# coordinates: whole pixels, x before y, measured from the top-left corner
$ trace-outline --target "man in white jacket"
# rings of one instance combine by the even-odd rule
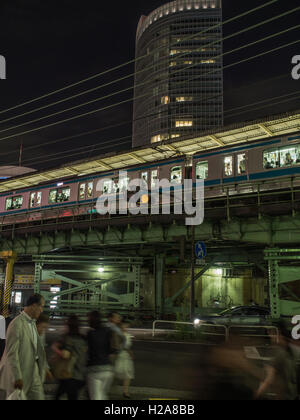
[[[28,400],[45,400],[43,385],[47,364],[45,351],[37,331],[36,325],[36,321],[43,311],[45,303],[44,298],[40,295],[35,295],[30,297],[23,312],[11,322],[8,329],[6,339],[6,346],[4,354],[0,364],[0,389],[5,390],[7,398],[15,389],[23,390]]]

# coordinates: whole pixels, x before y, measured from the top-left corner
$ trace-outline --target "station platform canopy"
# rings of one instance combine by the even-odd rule
[[[21,176],[27,175],[36,171],[35,169],[19,166],[0,166],[0,180],[2,180],[16,177]]]
[[[27,174],[0,181],[0,192],[6,192],[38,185],[42,183],[73,177],[82,176],[99,173],[107,171],[115,171],[139,164],[151,163],[176,156],[192,156],[193,154],[212,149],[241,144],[256,140],[300,132],[300,110],[294,112],[270,117],[266,119],[246,122],[205,132],[199,137],[180,140],[175,139],[152,144],[146,147],[135,148],[125,152],[117,152],[101,155],[95,158],[72,162],[59,167]]]

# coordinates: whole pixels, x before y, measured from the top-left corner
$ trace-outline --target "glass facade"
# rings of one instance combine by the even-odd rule
[[[133,139],[133,147],[146,145],[174,138],[183,139],[197,136],[205,130],[213,129],[223,125],[223,102],[222,17],[221,0],[178,0],[158,8],[147,17],[143,16],[140,20],[137,31],[134,106]]]

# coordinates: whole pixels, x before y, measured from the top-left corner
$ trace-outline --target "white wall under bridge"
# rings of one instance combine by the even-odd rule
[[[159,243],[178,243],[178,238],[184,237],[187,241],[191,241],[191,227],[186,226],[179,221],[172,221],[168,215],[163,224],[146,223],[140,224],[128,224],[124,226],[105,227],[91,226],[84,230],[74,229],[71,224],[60,229],[50,230],[46,225],[37,227],[35,232],[19,229],[0,231],[0,251],[12,250],[22,255],[38,255],[58,248],[95,246],[104,248],[111,247],[149,245]],[[195,239],[208,242],[217,240],[221,243],[233,242],[244,244],[253,244],[269,246],[294,245],[299,244],[300,215],[286,216],[254,218],[235,219],[230,221],[222,220],[218,222],[211,222],[207,220],[201,225],[195,228]]]

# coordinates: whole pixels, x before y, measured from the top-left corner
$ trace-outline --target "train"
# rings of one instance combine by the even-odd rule
[[[292,180],[294,186],[300,185],[300,151],[300,136],[296,134],[251,141],[243,144],[226,146],[198,152],[192,156],[178,155],[158,162],[144,163],[126,168],[127,178],[119,179],[119,170],[110,170],[96,174],[61,180],[0,194],[0,223],[3,225],[59,218],[80,216],[96,212],[95,207],[100,195],[118,193],[127,188],[129,182],[134,179],[142,179],[150,191],[154,184],[161,179],[167,179],[176,187],[182,186],[184,178],[193,180],[193,185],[199,180],[203,180],[205,188],[205,198],[219,197],[225,194],[245,194],[253,191],[253,185],[259,183],[261,190],[273,190],[290,188]],[[102,190],[97,192],[97,183],[102,180]]]

